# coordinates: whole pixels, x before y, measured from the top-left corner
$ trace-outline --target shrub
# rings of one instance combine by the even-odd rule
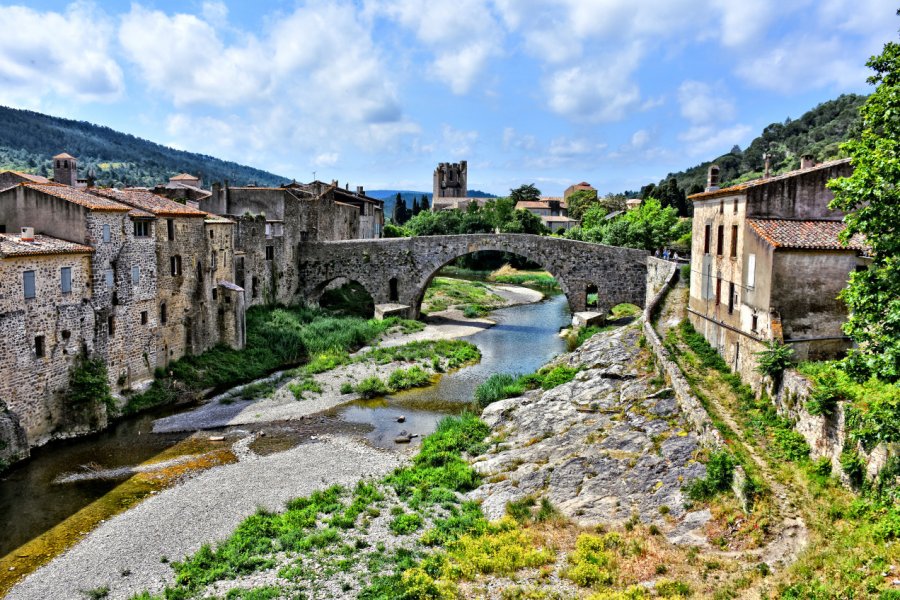
[[[840,462],[842,469],[854,486],[860,486],[864,480],[866,465],[864,460],[857,450],[853,448],[845,448],[842,452],[840,458]]]
[[[111,410],[114,406],[114,401],[111,395],[108,380],[108,371],[105,362],[99,359],[88,359],[83,353],[78,358],[70,373],[68,399],[71,404],[80,407],[103,404]]]
[[[793,349],[776,340],[766,342],[766,349],[755,354],[758,363],[756,369],[756,371],[773,379],[778,379],[782,374],[792,363],[791,358],[794,353]]]
[[[389,528],[396,535],[407,535],[416,531],[423,525],[423,518],[417,513],[405,513],[394,516],[396,517],[390,522]]]
[[[387,385],[391,390],[398,391],[418,387],[428,386],[431,382],[429,374],[420,367],[416,365],[408,369],[398,369],[392,372],[388,378]]]
[[[573,380],[578,371],[578,368],[564,366],[560,365],[544,373],[542,379],[541,386],[544,390],[548,390]]]
[[[607,551],[609,547],[603,537],[591,534],[581,534],[576,541],[576,549],[568,558],[570,566],[563,575],[578,585],[583,587],[608,586],[613,584],[614,576],[617,566],[613,555]]]
[[[706,476],[695,480],[687,486],[686,493],[690,499],[700,501],[709,499],[721,492],[730,490],[736,462],[728,452],[721,450],[711,454],[706,464]]]
[[[340,393],[343,394],[349,394],[353,392],[354,388],[352,384],[348,382],[345,382],[341,384],[340,389]]]
[[[390,391],[382,379],[376,376],[371,376],[362,380],[356,387],[356,392],[360,394],[364,399],[369,399],[385,395]]]
[[[679,597],[681,598],[690,596],[692,592],[690,586],[683,582],[676,580],[668,580],[662,579],[656,582],[655,588],[659,597]]]

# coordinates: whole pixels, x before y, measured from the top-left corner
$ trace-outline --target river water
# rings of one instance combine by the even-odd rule
[[[351,425],[373,445],[392,448],[394,438],[402,429],[423,436],[431,432],[441,417],[462,412],[470,404],[475,387],[494,373],[530,373],[565,349],[565,343],[558,335],[560,329],[569,323],[570,315],[565,296],[555,295],[542,302],[497,310],[489,316],[497,325],[465,338],[478,346],[482,354],[481,363],[443,376],[438,384],[367,402],[354,402],[329,411],[320,421],[332,426]],[[104,432],[80,439],[55,442],[34,450],[31,459],[6,473],[0,481],[0,558],[100,499],[107,498],[123,481],[94,479],[64,484],[52,483],[60,475],[84,470],[94,465],[107,469],[138,464],[158,456],[184,441],[190,434],[152,434],[152,424],[155,419],[186,408],[168,408],[119,422]],[[405,416],[404,424],[397,424],[397,417]],[[307,430],[314,424],[306,423],[303,428]]]

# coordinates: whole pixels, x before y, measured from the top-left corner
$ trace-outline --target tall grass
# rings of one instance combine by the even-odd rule
[[[187,356],[169,365],[166,373],[161,373],[148,390],[131,398],[123,411],[127,415],[149,407],[175,402],[180,398],[190,398],[207,389],[222,389],[262,377],[279,368],[296,364],[314,357],[326,355],[341,355],[367,344],[388,329],[400,323],[397,319],[377,320],[335,316],[316,308],[299,306],[270,308],[257,306],[247,310],[247,344],[242,351],[221,345],[195,356]]]

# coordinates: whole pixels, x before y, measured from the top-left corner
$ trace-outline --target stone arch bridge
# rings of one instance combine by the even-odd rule
[[[598,295],[598,312],[605,314],[614,305],[625,302],[643,306],[645,301],[648,253],[644,251],[528,234],[471,234],[467,235],[437,236],[305,243],[301,245],[299,267],[300,297],[317,302],[328,284],[340,277],[355,281],[366,289],[376,304],[399,304],[409,306],[408,316],[417,317],[426,288],[439,270],[456,258],[478,251],[498,251],[516,254],[537,263],[555,276],[567,298],[573,313],[586,310],[588,288],[596,288]]]

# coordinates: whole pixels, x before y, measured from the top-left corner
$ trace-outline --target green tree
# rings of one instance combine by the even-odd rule
[[[421,212],[421,208],[418,201],[418,198],[414,196],[413,200],[412,211],[412,215],[413,217],[417,215]]]
[[[427,196],[423,194],[420,204],[420,208],[423,212],[424,211],[430,210],[430,204]]]
[[[513,205],[521,201],[536,201],[540,200],[541,191],[536,188],[534,184],[527,184],[510,190],[510,197],[513,201]]]
[[[844,241],[857,234],[864,235],[872,257],[872,264],[867,270],[851,273],[849,284],[841,294],[851,314],[843,329],[858,344],[849,354],[845,363],[851,374],[858,378],[876,375],[888,381],[900,381],[900,210],[900,132],[900,43],[890,42],[885,45],[882,53],[869,59],[867,65],[876,72],[867,80],[878,87],[861,108],[862,128],[860,134],[843,145],[842,149],[851,156],[854,171],[851,176],[828,182],[835,195],[831,208],[848,212],[845,218],[846,228],[842,235]]]
[[[578,220],[581,219],[586,210],[597,202],[598,198],[596,190],[578,190],[569,196],[567,203],[568,205],[568,217]]]
[[[405,199],[404,200],[398,191],[395,203],[392,217],[395,224],[402,225],[408,221],[410,217],[409,210],[407,207]]]
[[[584,229],[596,229],[601,227],[606,224],[606,217],[608,213],[605,207],[599,204],[593,204],[588,208],[580,218],[582,222],[580,226]]]

